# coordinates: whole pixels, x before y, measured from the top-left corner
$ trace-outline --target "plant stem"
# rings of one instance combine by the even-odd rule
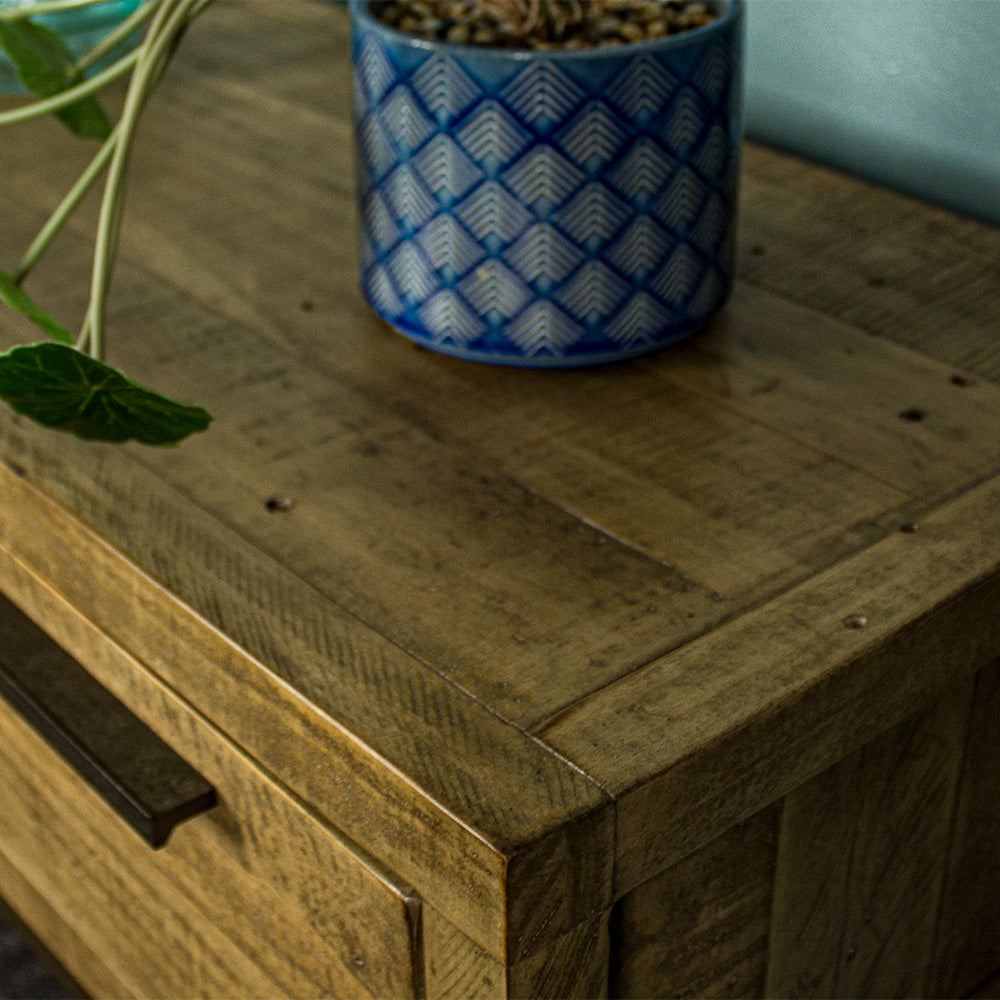
[[[147,0],[143,4],[105,36],[87,53],[79,58],[73,68],[78,72],[83,73],[110,52],[127,39],[146,21],[151,17],[157,8],[158,0]]]
[[[96,236],[90,300],[80,339],[94,358],[102,361],[104,349],[105,306],[119,235],[126,172],[137,125],[145,105],[155,88],[187,26],[213,0],[158,0],[159,5],[140,50],[140,57],[133,74],[118,127],[119,133],[108,170]]]
[[[128,73],[139,62],[140,52],[137,50],[125,56],[101,72],[88,79],[49,98],[33,102],[0,114],[0,127],[25,121],[46,115],[71,105],[83,98],[95,93],[112,82]]]
[[[12,276],[15,283],[20,284],[25,279],[93,185],[109,162],[118,140],[119,131],[117,125],[102,145],[99,151],[40,231],[22,258]]]

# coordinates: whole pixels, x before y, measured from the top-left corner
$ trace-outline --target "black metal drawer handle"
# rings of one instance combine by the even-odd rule
[[[216,802],[215,788],[155,734],[35,624],[7,600],[0,595],[0,693],[95,790],[155,849],[164,845],[172,829],[182,821],[211,808]]]

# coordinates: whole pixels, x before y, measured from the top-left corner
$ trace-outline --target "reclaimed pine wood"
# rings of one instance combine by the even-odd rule
[[[915,531],[896,532],[876,545],[590,697],[552,721],[540,735],[612,791],[619,803],[617,891],[625,892],[845,756],[850,751],[911,714],[961,673],[989,661],[1000,642],[1000,626],[993,611],[1000,597],[1000,522],[1000,483],[992,481],[920,520]],[[854,615],[864,616],[864,628],[850,627]],[[915,602],[922,608],[919,620],[911,620]]]
[[[73,864],[90,864],[122,883],[146,883],[143,901],[154,920],[158,909],[196,912],[181,919],[192,928],[205,921],[222,930],[270,977],[264,985],[237,977],[230,985],[208,980],[190,985],[194,995],[238,989],[305,996],[367,993],[374,997],[415,995],[421,972],[411,948],[418,904],[408,887],[395,884],[380,868],[318,821],[236,749],[72,608],[0,550],[1,575],[25,598],[25,606],[35,617],[59,622],[58,639],[67,650],[87,664],[93,675],[155,731],[170,738],[173,746],[217,787],[219,803],[211,812],[177,827],[164,849],[153,853],[90,788],[74,796],[79,779],[39,741],[24,737],[25,748],[11,750],[19,764],[33,758],[51,813],[58,816],[58,802],[75,802],[74,826],[86,824],[91,835],[89,855],[70,844],[51,842],[54,835],[42,828],[58,824],[43,817],[38,793],[30,817],[8,816],[0,849],[19,852],[23,871],[33,863],[36,881],[44,880],[49,898],[74,912],[77,920],[87,919],[80,899],[62,898],[63,885]],[[168,995],[184,989],[182,981],[156,980],[155,975],[184,975],[183,968],[161,969],[152,960],[121,965],[118,975],[138,993]],[[111,924],[101,932],[109,945],[126,925],[117,921],[137,921],[131,940],[138,956],[147,943],[139,919],[124,893],[101,906]],[[13,714],[4,720],[5,739],[28,727]],[[53,871],[48,858],[53,852],[70,859]],[[106,844],[117,843],[118,858],[112,861]],[[215,958],[222,962],[230,943],[224,942]]]
[[[851,177],[752,145],[744,168],[743,279],[857,325],[870,334],[895,341],[967,373],[995,382],[1000,381],[1000,354],[996,292],[1000,279],[1000,230],[900,195],[868,195],[873,189]]]
[[[609,913],[600,914],[578,925],[543,949],[523,961],[507,965],[497,961],[431,908],[426,906],[423,915],[427,995],[445,1000],[475,1000],[479,998],[520,997],[536,1000],[580,1000],[607,995],[610,963]]]
[[[23,604],[31,576],[40,574],[111,637],[120,641],[272,770],[330,820],[424,893],[434,895],[496,958],[520,958],[533,943],[531,929],[538,920],[552,934],[575,924],[578,913],[596,912],[610,901],[611,827],[599,788],[527,735],[498,721],[393,647],[377,643],[345,616],[335,617],[289,574],[274,575],[274,566],[193,510],[188,521],[170,525],[178,498],[154,492],[153,480],[129,490],[127,465],[114,453],[104,456],[99,474],[117,500],[101,513],[136,527],[155,522],[177,546],[184,538],[213,569],[193,577],[185,563],[171,567],[169,579],[210,615],[206,622],[22,480],[0,467],[7,504],[0,515],[0,544],[12,536],[30,571],[6,579],[9,596]],[[157,570],[165,553],[151,535],[150,568]],[[378,756],[350,730],[365,732],[381,748]],[[261,667],[244,648],[280,670],[277,677]],[[263,587],[246,607],[247,584]],[[508,910],[529,915],[525,923],[509,919]],[[493,770],[497,759],[506,762],[503,776]]]
[[[769,958],[766,995],[796,997],[913,997],[935,995],[928,976],[971,697],[971,682],[965,683],[913,720],[906,720],[789,795],[784,802]]]
[[[939,996],[962,996],[973,992],[1000,967],[1000,861],[995,832],[1000,826],[1000,732],[996,723],[1000,712],[1000,661],[982,670],[977,679],[973,709],[967,737],[955,823],[953,848],[950,853],[942,899],[929,994]]]
[[[37,940],[44,941],[49,955],[58,959],[63,968],[75,970],[74,981],[86,990],[90,996],[116,1000],[135,1000],[135,996],[109,967],[104,959],[81,934],[72,928],[45,897],[0,850],[0,884],[5,902],[14,910],[25,927],[29,927]]]
[[[922,991],[956,995],[987,978],[992,957],[962,944],[1000,896],[1000,872],[990,865],[992,674],[981,674],[971,715],[951,710],[939,744],[929,727],[955,689],[1000,655],[1000,336],[998,231],[752,144],[746,145],[738,285],[729,309],[695,339],[654,357],[594,372],[514,372],[469,365],[414,349],[373,317],[357,293],[346,13],[334,4],[219,0],[190,33],[142,125],[111,305],[112,357],[138,379],[211,408],[217,419],[210,432],[165,452],[82,444],[0,415],[0,587],[177,748],[206,755],[220,775],[257,775],[216,845],[230,875],[261,866],[283,912],[309,914],[341,957],[363,917],[326,912],[337,891],[313,886],[322,851],[288,863],[259,823],[274,810],[356,858],[387,908],[380,957],[329,966],[367,989],[442,996],[762,995],[793,979],[860,991],[914,984],[898,973],[934,958]],[[845,845],[869,858],[901,851],[880,884],[875,862],[852,873],[872,889],[878,913],[897,912],[915,884],[941,906],[937,927],[908,911],[910,952],[891,934],[866,938],[873,958],[853,980],[848,951],[790,917],[816,886],[789,881],[790,859],[822,857],[843,866]],[[0,266],[10,265],[91,152],[42,121],[20,129],[0,154],[10,209],[0,239]],[[222,988],[226,968],[290,994],[321,976],[291,939],[285,954],[246,959],[260,933],[245,914],[220,922],[201,952],[203,993]],[[68,322],[78,321],[85,304],[94,203],[87,204],[31,279],[31,291]],[[82,942],[60,953],[85,969],[89,932],[45,911],[60,889],[39,877],[21,846],[16,905],[52,937]],[[900,814],[920,816],[944,867],[922,881],[921,853],[879,821],[880,789],[898,773]],[[834,790],[847,811],[809,835],[808,801]],[[822,926],[854,927],[850,900],[828,898]],[[177,913],[211,908],[189,874],[192,901],[165,887]],[[2,315],[0,345],[34,337],[24,322]],[[70,851],[73,828],[54,822],[52,850]],[[953,774],[953,827],[940,819],[948,811],[942,775]],[[130,855],[126,884],[146,878],[145,862]],[[788,940],[815,941],[791,963]],[[121,962],[110,926],[99,946]],[[116,839],[100,822],[87,843]],[[165,954],[190,947],[171,932]],[[210,973],[209,952],[231,956]],[[313,992],[356,992],[331,982]],[[28,778],[10,761],[10,784]]]
[[[612,954],[610,995],[616,997],[754,997],[763,995],[767,971],[773,894],[782,808],[780,804],[768,807],[730,830],[676,865],[621,898],[611,919],[616,947]]]

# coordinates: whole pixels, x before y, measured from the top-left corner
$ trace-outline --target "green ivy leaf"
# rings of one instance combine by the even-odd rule
[[[7,54],[14,65],[23,84],[37,97],[46,98],[54,96],[82,81],[83,75],[74,71],[75,59],[59,35],[49,28],[26,19],[9,21],[0,19],[0,46]],[[103,140],[112,132],[110,123],[98,100],[91,95],[55,113],[71,132],[82,137]]]
[[[37,305],[15,282],[10,274],[0,271],[0,300],[24,315],[55,340],[71,346],[74,342],[73,334]]]
[[[84,439],[117,442],[133,439],[151,445],[175,444],[190,434],[206,429],[212,418],[205,410],[178,402],[137,384],[112,367],[64,344],[45,342],[15,347],[0,356],[0,397],[15,410],[46,426],[64,430]]]

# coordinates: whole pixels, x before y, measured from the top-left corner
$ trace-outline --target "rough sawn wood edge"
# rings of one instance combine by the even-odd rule
[[[337,608],[118,450],[54,439],[16,420],[4,428],[0,466],[0,543],[87,617],[349,838],[408,882],[481,947],[501,962],[521,961],[610,905],[614,848],[614,800],[594,782],[540,741],[509,724],[421,663]],[[261,595],[280,587],[293,589],[307,626],[291,637]],[[342,675],[337,658],[354,659],[355,672]],[[269,577],[271,586],[255,594],[255,582]],[[5,580],[6,595],[17,604],[18,595]],[[159,536],[145,527],[158,521]]]
[[[617,899],[927,705],[941,690],[1000,656],[1000,477],[995,477],[929,513],[906,531],[897,531],[803,583],[581,701],[539,730],[537,735],[608,789],[618,803],[614,895]]]

